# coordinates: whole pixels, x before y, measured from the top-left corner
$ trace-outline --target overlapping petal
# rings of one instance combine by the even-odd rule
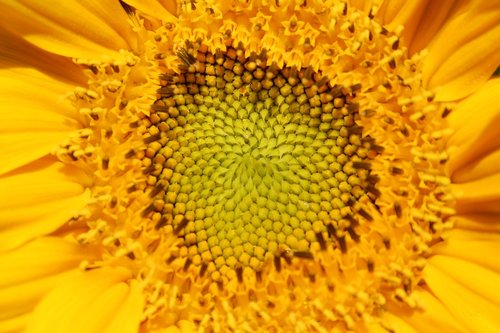
[[[127,19],[127,15],[118,1],[100,1],[96,0],[74,1],[65,1],[7,0],[2,3],[0,14],[1,26],[21,36],[29,42],[49,52],[69,57],[78,58],[94,59],[98,60],[107,57],[111,59],[116,58],[120,49],[130,49],[136,46],[136,38]]]
[[[14,248],[34,238],[48,234],[56,230],[79,212],[88,204],[89,195],[82,184],[91,180],[80,170],[48,158],[23,167],[5,175],[0,178],[0,252]]]
[[[100,333],[104,332],[115,333],[122,332],[129,333],[138,331],[142,309],[142,299],[141,292],[137,283],[128,284],[124,281],[131,275],[127,270],[119,268],[104,268],[87,272],[83,272],[76,277],[54,289],[41,302],[35,310],[26,332],[31,333],[43,333],[47,332],[62,333],[71,332]]]

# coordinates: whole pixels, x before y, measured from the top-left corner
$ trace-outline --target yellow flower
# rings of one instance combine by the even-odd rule
[[[229,0],[65,1],[3,0],[0,5],[0,157],[0,332],[232,332],[499,332],[500,238],[500,79],[490,77],[500,63],[500,1],[298,0]]]

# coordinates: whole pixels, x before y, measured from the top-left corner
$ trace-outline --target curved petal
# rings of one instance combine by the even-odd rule
[[[80,262],[91,257],[93,252],[89,249],[75,243],[56,237],[42,237],[31,242],[13,251],[0,255],[0,265],[3,269],[3,273],[0,277],[0,288],[4,288],[16,284],[24,283],[58,273],[78,266]]]
[[[434,294],[459,322],[472,332],[496,332],[500,330],[500,323],[498,319],[499,308],[495,305],[477,293],[466,287],[447,274],[442,271],[441,268],[430,261],[423,270],[423,274],[425,281]],[[480,274],[476,278],[481,279]],[[460,269],[460,267],[455,268]]]
[[[135,36],[128,22],[126,13],[117,1],[100,1],[96,0],[74,1],[63,1],[7,0],[2,2],[2,9],[0,13],[0,21],[3,27],[21,36],[31,43],[47,51],[61,55],[75,58],[102,59],[103,55],[113,58],[117,57],[119,49],[130,49],[135,43]]]
[[[469,214],[465,215],[458,215],[454,216],[449,220],[453,222],[454,230],[474,231],[481,232],[485,234],[500,233],[500,214]]]
[[[2,317],[0,320],[0,328],[5,321],[5,325],[27,325],[22,319],[27,315],[31,317],[31,313],[40,300],[51,290],[61,284],[74,278],[79,274],[79,270],[75,269],[70,271],[42,278],[25,283],[12,286],[4,289],[0,289],[0,308],[2,311]]]
[[[451,184],[450,188],[456,201],[457,210],[462,213],[471,211],[469,210],[474,208],[474,204],[483,204],[482,206],[478,206],[476,212],[486,211],[490,211],[500,205],[500,174],[494,174],[494,175],[470,182],[459,184]],[[490,210],[488,206],[492,206]]]
[[[419,22],[424,13],[427,6],[432,1],[426,0],[405,1],[403,0],[385,0],[382,4],[377,14],[390,30],[395,30],[399,25],[404,27],[403,36],[408,46],[419,25]]]
[[[106,333],[137,333],[142,314],[144,302],[141,289],[136,281],[132,281],[130,284],[130,289],[128,294],[118,310],[116,312],[111,321],[103,332]]]
[[[30,314],[25,314],[23,315],[22,315],[3,320],[1,318],[0,321],[0,332],[3,333],[11,333],[22,332],[23,328],[26,327],[28,320],[29,322]]]
[[[130,300],[137,294],[136,287],[131,288],[124,282],[131,274],[123,268],[103,268],[87,272],[83,272],[73,279],[51,291],[40,303],[36,308],[26,331],[28,333],[43,333],[47,332],[60,333],[74,332],[101,333],[106,329],[108,323],[112,322],[116,314],[121,312],[122,305],[130,304]],[[134,326],[138,329],[139,324],[137,320]]]
[[[455,110],[448,116],[449,126],[455,130],[455,132],[448,142],[449,152],[450,158],[447,164],[447,168],[449,173],[453,179],[454,174],[461,168],[477,161],[487,154],[500,148],[500,133],[498,129],[500,125],[500,78],[490,79],[479,91],[459,103]]]
[[[493,152],[476,160],[470,164],[464,167],[453,174],[453,181],[457,183],[461,183],[470,182],[493,176],[500,173],[500,149]]]
[[[473,1],[458,14],[449,19],[433,40],[429,48],[429,53],[426,59],[423,70],[425,85],[436,91],[436,101],[452,101],[465,97],[473,92],[489,79],[500,63],[500,44],[496,41],[500,40],[500,0],[492,1]]]
[[[32,164],[0,177],[0,252],[16,247],[34,238],[53,232],[83,209],[88,202],[90,195],[79,182],[89,182],[88,177],[79,170],[70,166],[66,166],[59,162],[55,162],[50,159],[36,161]]]
[[[125,0],[124,2],[132,6],[150,16],[156,18],[160,19],[165,22],[172,21],[176,20],[176,17],[170,12],[167,9],[163,4],[156,0]],[[169,1],[172,2],[176,1]]]
[[[88,81],[80,67],[67,58],[47,52],[29,43],[20,37],[3,29],[0,28],[0,68],[4,69],[8,68],[12,69],[16,68],[25,71],[29,68],[42,72],[51,78],[57,78],[58,81],[75,85],[84,85]],[[44,87],[43,84],[38,87]],[[3,73],[0,77],[3,78]]]
[[[71,136],[70,135],[81,127],[79,120],[80,116],[67,99],[62,97],[74,87],[61,82],[33,69],[24,68],[14,70],[0,69],[0,85],[2,89],[0,93],[0,154],[3,162],[0,166],[0,175],[40,158],[52,152]]]
[[[426,5],[423,11],[419,12],[420,16],[414,16],[411,20],[418,20],[418,24],[413,24],[411,30],[406,28],[403,34],[406,37],[409,48],[410,54],[413,54],[427,47],[431,42],[434,37],[442,27],[452,16],[452,15],[461,10],[462,5],[466,4],[466,1],[458,0],[442,0],[440,1],[427,1]]]
[[[93,251],[86,249],[79,245],[56,237],[45,237],[32,241],[24,246],[0,256],[0,264],[2,271],[0,278],[0,332],[4,325],[24,322],[21,318],[30,313],[40,299],[52,288],[69,277],[74,277],[77,272],[72,270],[77,267],[81,261],[93,257]]]
[[[412,311],[410,315],[401,314],[400,317],[414,328],[418,332],[439,333],[443,332],[454,333],[464,332],[463,328],[458,325],[455,319],[450,313],[439,301],[432,293],[419,287],[418,287],[411,293],[417,300],[419,309]]]
[[[450,237],[446,242],[441,245],[433,247],[433,253],[444,255],[451,257],[460,259],[480,265],[498,273],[500,273],[500,248],[496,242],[484,240],[471,240],[457,239],[454,237]]]
[[[432,265],[439,268],[439,270],[448,275],[463,286],[492,303],[500,310],[500,294],[495,292],[500,284],[500,274],[492,271],[479,265],[472,263],[467,260],[440,255],[435,255],[430,258],[428,262]],[[477,253],[478,257],[479,256],[485,253]],[[500,266],[496,268],[500,270]]]

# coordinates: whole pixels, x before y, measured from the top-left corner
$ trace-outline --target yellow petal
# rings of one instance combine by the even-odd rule
[[[77,267],[82,261],[91,257],[92,252],[81,245],[56,237],[42,237],[31,242],[13,251],[0,255],[0,267],[2,267],[2,274],[0,277],[0,288],[5,288],[12,285],[24,283],[33,280],[38,279]]]
[[[476,241],[457,239],[452,237],[441,245],[433,247],[432,251],[435,253],[457,258],[476,263],[496,272],[500,273],[500,249],[497,243],[489,241]]]
[[[20,284],[13,285],[6,288],[0,288],[0,320],[5,320],[26,314],[32,311],[38,303],[47,293],[60,284],[70,280],[81,274],[80,270],[77,269],[33,280]]]
[[[459,212],[463,212],[463,206],[473,210],[473,204],[483,203],[487,203],[494,207],[498,207],[500,200],[500,174],[494,174],[494,175],[470,182],[458,184],[451,184],[450,188],[456,201],[456,205]],[[478,207],[476,212],[482,212],[485,207]]]
[[[436,267],[441,271],[451,277],[463,286],[497,306],[500,311],[500,294],[496,292],[500,283],[500,274],[499,274],[481,266],[470,262],[469,261],[442,255],[435,255],[430,258],[428,262],[432,265]],[[484,255],[484,252],[475,253],[478,256]],[[500,266],[496,268],[500,270]]]
[[[36,308],[26,331],[28,333],[64,333],[71,332],[102,333],[108,323],[112,322],[116,312],[129,296],[129,287],[124,281],[131,275],[127,270],[119,268],[103,268],[83,273],[51,291],[40,303]]]
[[[429,48],[429,53],[424,65],[424,84],[437,92],[436,100],[443,101],[457,100],[465,97],[479,88],[483,83],[487,81],[500,63],[500,46],[497,42],[500,38],[500,0],[490,1],[473,1],[463,9],[460,15],[456,15],[449,20],[433,40]]]
[[[377,15],[382,18],[382,20],[390,30],[394,30],[399,26],[404,26],[403,37],[408,46],[419,25],[419,21],[424,13],[428,3],[433,1],[425,0],[406,1],[402,0],[391,0],[383,2]]]
[[[14,69],[0,69],[0,85],[2,89],[0,93],[0,155],[4,161],[0,166],[0,175],[40,158],[54,151],[64,141],[78,129],[82,127],[81,118],[77,111],[63,95],[74,89],[72,85],[58,80],[35,69],[22,68]]]
[[[455,319],[450,313],[439,301],[432,293],[424,289],[417,287],[411,294],[417,299],[418,308],[411,312],[411,315],[401,315],[401,318],[410,324],[417,332],[436,333],[440,333],[444,332],[451,333],[455,333],[464,332],[463,328],[458,325]]]
[[[54,231],[82,210],[88,202],[90,195],[79,182],[89,182],[88,177],[76,168],[46,159],[37,161],[32,164],[0,177],[0,252],[16,247],[36,237],[44,235]]]
[[[3,27],[21,36],[35,45],[47,51],[64,56],[79,58],[100,59],[104,56],[117,57],[119,49],[128,49],[135,44],[135,38],[127,19],[126,13],[117,1],[104,1],[92,0],[78,1],[74,0],[64,1],[51,0],[47,1],[27,0],[7,0],[2,2],[2,11],[0,11],[0,21]]]
[[[500,214],[471,214],[469,215],[458,215],[451,218],[455,229],[460,229],[465,230],[476,231],[484,233],[500,233]]]
[[[350,6],[357,8],[367,13],[369,13],[369,12],[373,5],[372,1],[364,0],[350,0],[349,3]]]
[[[500,135],[498,131],[500,124],[500,77],[489,81],[479,90],[474,94],[459,103],[455,110],[448,116],[449,124],[455,131],[448,144],[449,149],[450,159],[447,164],[448,171],[453,176],[460,168],[478,161],[483,156],[500,148]]]
[[[427,47],[438,32],[450,17],[462,8],[461,4],[465,4],[465,1],[455,0],[442,0],[440,1],[428,1],[425,8],[419,17],[413,17],[412,20],[418,20],[418,25],[414,26],[412,30],[409,30],[405,25],[405,30],[403,33],[407,40],[409,47],[410,54],[413,54]]]
[[[152,17],[160,19],[164,22],[173,21],[177,18],[163,6],[159,1],[155,0],[125,0],[124,2],[130,5]],[[173,2],[175,1],[170,1]]]
[[[8,333],[21,332],[24,328],[29,320],[30,316],[30,314],[26,314],[22,315],[3,320],[1,318],[0,321],[0,333]]]
[[[496,174],[500,173],[500,150],[497,150],[483,157],[479,158],[475,161],[466,166],[454,173],[453,178],[453,182],[460,183],[469,182],[483,178],[486,178]]]
[[[423,269],[423,274],[425,281],[433,293],[461,324],[467,327],[470,332],[496,332],[500,331],[500,323],[498,315],[500,313],[500,309],[496,306],[476,293],[465,287],[451,277],[440,270],[438,267],[430,263]]]
[[[0,29],[0,68],[2,68],[1,80],[5,77],[4,70],[9,69],[14,72],[32,71],[36,70],[43,73],[48,74],[49,81],[54,81],[55,76],[59,82],[70,82],[74,84],[84,85],[88,79],[83,75],[81,68],[68,58],[56,55],[45,51],[29,43],[20,37],[7,31]],[[45,89],[47,85],[39,85],[38,89]],[[10,86],[1,84],[4,89]],[[23,91],[29,93],[32,91]]]
[[[410,326],[406,321],[399,317],[392,314],[392,313],[388,312],[384,314],[384,321],[386,321],[389,323],[388,327],[390,327],[394,332],[409,333],[419,333]]]
[[[135,333],[138,331],[143,309],[143,303],[144,303],[141,289],[136,281],[132,281],[129,288],[129,292],[119,309],[114,315],[110,323],[103,332],[106,333]]]
[[[38,159],[51,153],[66,139],[71,135],[67,132],[54,132],[49,131],[30,134],[25,133],[0,135],[0,155],[5,162],[0,166],[0,175],[9,171]]]
[[[172,15],[177,16],[178,12],[178,7],[177,0],[158,0],[160,4],[172,14]]]
[[[500,242],[500,233],[491,233],[480,231],[457,229],[459,228],[446,232],[445,237],[448,239],[453,239],[467,241],[475,241],[496,242]]]

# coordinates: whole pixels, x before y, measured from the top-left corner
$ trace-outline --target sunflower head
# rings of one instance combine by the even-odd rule
[[[70,133],[56,139],[49,152],[28,162],[42,165],[47,175],[64,175],[62,182],[78,184],[79,198],[59,223],[11,247],[48,234],[55,238],[40,245],[80,254],[71,261],[77,272],[66,279],[72,282],[48,294],[35,311],[32,332],[44,331],[48,324],[40,318],[54,307],[55,300],[79,285],[94,285],[96,304],[110,298],[119,314],[133,313],[130,331],[185,330],[217,332],[246,331],[399,332],[399,327],[414,324],[429,303],[447,316],[453,316],[431,296],[439,276],[432,269],[432,258],[449,244],[462,199],[455,189],[452,169],[462,161],[454,151],[456,114],[455,85],[433,84],[442,74],[429,75],[430,64],[438,58],[432,42],[428,50],[414,50],[423,38],[412,35],[420,21],[409,19],[407,14],[429,14],[434,5],[418,6],[386,1],[379,5],[357,1],[207,1],[155,2],[121,1],[112,5],[119,18],[105,28],[120,31],[121,40],[108,39],[103,26],[101,50],[84,46],[79,54],[62,47],[53,52],[49,43],[34,37],[31,42],[46,51],[58,53],[57,61],[72,56],[72,70],[80,73],[63,100],[75,124]],[[451,20],[476,7],[464,4],[454,9],[444,6]],[[14,167],[0,181],[16,178]],[[101,20],[102,10],[85,9]],[[434,29],[421,22],[423,33]]]

